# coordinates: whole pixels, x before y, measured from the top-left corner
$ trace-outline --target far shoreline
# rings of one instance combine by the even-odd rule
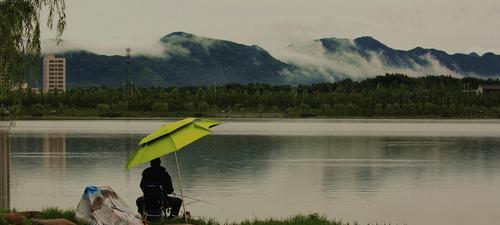
[[[286,122],[402,122],[400,121],[409,122],[436,122],[440,121],[447,122],[500,122],[500,118],[496,117],[435,117],[431,116],[427,117],[265,117],[243,116],[228,116],[224,117],[218,116],[203,116],[199,117],[195,116],[173,117],[59,117],[53,116],[55,117],[18,117],[14,119],[4,117],[0,117],[0,121],[5,122],[14,121],[174,121],[189,117],[205,118],[223,121],[234,122],[256,122],[263,121]]]

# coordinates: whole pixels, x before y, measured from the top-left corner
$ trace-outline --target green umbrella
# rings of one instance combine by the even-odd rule
[[[154,159],[177,151],[195,141],[211,133],[209,129],[222,123],[208,119],[186,118],[186,119],[172,123],[166,124],[159,128],[141,140],[139,144],[139,148],[135,151],[129,159],[125,169],[129,169],[137,166],[141,164],[147,163]]]
[[[138,143],[139,147],[130,157],[126,166],[126,170],[142,164],[147,163],[154,159],[171,153],[175,154],[176,163],[179,181],[181,196],[183,204],[184,215],[185,213],[184,196],[183,194],[181,176],[176,152],[182,148],[203,137],[211,133],[209,129],[222,123],[207,119],[187,118],[186,119],[164,125],[144,138]]]

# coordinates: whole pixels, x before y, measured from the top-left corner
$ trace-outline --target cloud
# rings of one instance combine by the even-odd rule
[[[213,39],[202,37],[186,33],[177,32],[168,35],[161,39],[162,45],[164,50],[164,54],[167,58],[178,57],[189,57],[191,53],[189,49],[184,46],[187,44],[196,45],[202,48],[206,52],[204,53],[210,54],[210,49],[216,41]]]
[[[297,69],[292,71],[288,70],[282,72],[292,80],[298,79],[302,76],[315,81],[324,81],[331,82],[349,78],[355,80],[359,80],[387,73],[400,73],[415,77],[427,75],[449,75],[458,77],[467,76],[476,76],[478,75],[467,73],[459,73],[443,65],[430,54],[423,55],[419,57],[419,61],[423,61],[427,64],[420,64],[410,58],[405,66],[389,66],[381,52],[373,51],[368,51],[364,52],[369,56],[364,56],[355,51],[348,50],[355,45],[349,40],[340,40],[341,44],[341,51],[331,52],[324,48],[321,42],[317,41],[294,44],[289,46],[281,51],[275,52],[275,56],[284,61],[297,66]]]
[[[125,55],[126,51],[125,49],[129,47],[132,49],[131,54],[134,55],[144,55],[156,57],[165,57],[164,49],[165,47],[157,39],[156,41],[150,40],[137,41],[131,42],[123,40],[117,40],[110,43],[90,43],[83,40],[64,39],[59,45],[52,39],[43,39],[42,42],[42,54],[52,54],[63,53],[68,51],[83,50],[93,52],[98,54],[107,55]]]
[[[189,57],[191,53],[190,50],[186,48],[181,45],[172,43],[165,43],[163,46],[164,50],[163,52],[165,57],[168,59],[170,59],[174,57]]]
[[[208,54],[210,53],[210,49],[216,40],[212,39],[184,33],[178,33],[180,34],[166,36],[160,40],[154,40],[135,41],[131,43],[121,40],[114,41],[113,43],[103,43],[96,45],[80,40],[64,40],[59,45],[52,39],[48,39],[42,40],[42,54],[56,54],[71,51],[83,50],[105,55],[125,55],[127,46],[132,49],[131,54],[152,57],[158,57],[170,59],[174,57],[189,57],[191,54],[190,50],[184,46],[187,43],[199,45]]]

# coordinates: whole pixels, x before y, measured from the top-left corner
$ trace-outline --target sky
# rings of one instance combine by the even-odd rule
[[[56,34],[45,27],[42,31],[42,53],[65,49],[83,49],[102,54],[110,55],[114,54],[123,55],[127,46],[132,48],[133,53],[148,54],[157,52],[158,40],[166,34],[177,31],[182,31],[208,37],[228,40],[245,44],[256,44],[274,53],[292,43],[302,42],[325,37],[347,38],[351,39],[362,36],[371,36],[393,48],[407,50],[419,46],[427,48],[436,48],[452,53],[460,52],[467,53],[474,51],[479,53],[492,52],[500,54],[500,0],[494,0],[265,0],[99,0],[66,0],[67,10],[67,28],[63,37],[64,45],[56,47],[52,39]]]

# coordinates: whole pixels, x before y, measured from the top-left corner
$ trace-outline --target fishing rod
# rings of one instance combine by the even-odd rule
[[[184,195],[184,198],[188,198],[189,199],[194,200],[194,202],[186,203],[187,204],[192,204],[198,202],[202,202],[219,208],[221,207],[211,202],[203,200],[188,196]],[[175,196],[179,196],[175,193],[171,193]]]

